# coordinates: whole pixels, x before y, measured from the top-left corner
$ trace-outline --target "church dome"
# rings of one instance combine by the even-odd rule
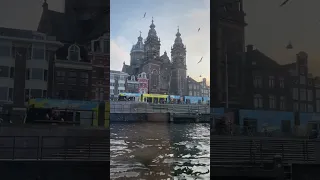
[[[131,52],[135,52],[139,51],[143,52],[144,50],[143,38],[141,36],[141,31],[140,33],[140,37],[139,35],[138,40],[136,44],[134,45],[133,46],[131,50]]]

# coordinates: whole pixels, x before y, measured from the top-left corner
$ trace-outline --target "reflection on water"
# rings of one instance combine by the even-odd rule
[[[132,123],[128,124],[110,124],[111,132],[111,179],[196,179],[209,179],[210,161],[210,128],[209,124],[174,124],[152,123]]]

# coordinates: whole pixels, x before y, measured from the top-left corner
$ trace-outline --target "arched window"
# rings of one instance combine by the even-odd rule
[[[71,45],[68,49],[68,60],[75,61],[79,61],[80,59],[80,48],[76,45]]]

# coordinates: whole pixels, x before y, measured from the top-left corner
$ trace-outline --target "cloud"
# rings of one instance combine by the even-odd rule
[[[123,37],[120,36],[115,39],[111,39],[110,44],[111,51],[110,58],[110,62],[112,69],[119,70],[121,70],[124,61],[127,64],[131,63],[130,62],[130,55],[126,47],[130,46],[130,45],[127,40]]]
[[[129,63],[131,46],[137,42],[137,38],[139,35],[139,31],[142,31],[142,37],[146,38],[149,30],[149,26],[151,23],[151,17],[154,16],[154,22],[158,36],[161,40],[161,48],[160,53],[167,51],[169,58],[171,54],[170,51],[176,36],[178,25],[179,27],[183,42],[186,46],[187,50],[187,61],[188,75],[198,80],[200,75],[209,79],[210,77],[210,15],[209,0],[197,1],[199,0],[188,0],[189,4],[182,6],[180,3],[165,5],[161,7],[148,8],[146,18],[141,18],[146,10],[139,10],[131,12],[123,12],[127,14],[126,19],[122,18],[116,14],[111,16],[111,18],[117,18],[118,24],[114,26],[115,30],[111,23],[111,44],[111,57],[111,68],[117,70],[121,69],[123,61],[125,61]],[[203,57],[202,63],[197,64],[201,57]],[[174,11],[169,11],[168,8],[177,10]],[[136,14],[142,14],[138,18]],[[111,20],[117,24],[116,20]],[[137,13],[137,11],[141,11],[141,13]],[[198,32],[198,27],[201,30]]]

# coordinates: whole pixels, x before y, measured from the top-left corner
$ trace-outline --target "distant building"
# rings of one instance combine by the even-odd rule
[[[155,25],[153,19],[148,33],[148,35],[144,42],[140,32],[140,36],[138,38],[138,42],[132,47],[130,55],[131,56],[130,65],[123,64],[122,71],[127,73],[130,75],[137,75],[143,72],[145,72],[148,79],[148,92],[156,94],[167,94],[184,95],[187,93],[186,89],[186,74],[187,70],[186,63],[186,47],[182,41],[181,34],[178,29],[173,45],[171,49],[171,57],[170,59],[165,51],[163,55],[160,55],[160,49],[161,47],[160,40],[155,29]]]
[[[188,91],[188,96],[201,96],[201,83],[198,82],[192,78],[188,76],[187,75],[187,79],[188,87],[187,85]]]
[[[52,93],[53,72],[53,68],[52,64],[54,63],[55,51],[59,48],[63,46],[63,44],[55,39],[55,37],[45,35],[45,34],[33,31],[7,28],[0,28],[0,103],[11,103],[15,106],[22,107],[29,98],[45,98]]]
[[[246,79],[245,84],[246,90],[244,95],[243,108],[273,110],[288,111],[301,112],[315,112],[317,107],[317,102],[320,102],[316,100],[317,96],[317,78],[314,78],[308,71],[308,55],[304,52],[300,52],[297,54],[295,62],[289,64],[281,65],[268,57],[258,50],[254,50],[252,45],[247,46],[246,59]],[[320,93],[318,97],[320,98]]]
[[[70,0],[66,0],[64,13],[53,11],[48,9],[48,4],[45,0],[43,4],[43,12],[38,27],[38,31],[54,36],[65,45],[57,50],[57,56],[52,66],[55,68],[54,78],[54,82],[52,86],[52,92],[48,97],[56,98],[81,100],[85,99],[102,100],[109,100],[109,86],[108,88],[110,63],[109,31],[108,22],[110,18],[108,3],[100,0],[85,1],[81,0],[76,1]]]
[[[203,97],[210,97],[210,86],[207,85],[207,79],[205,78],[204,77],[201,83],[200,81],[200,95]]]
[[[128,77],[130,75],[124,72],[111,70],[110,73],[110,99],[117,99],[119,94],[122,93],[126,92],[125,86],[126,82],[126,80]]]
[[[130,76],[129,75],[126,81],[126,92],[131,93],[139,93],[139,83],[137,77],[133,75]]]
[[[137,81],[138,79],[139,87],[138,92],[142,94],[147,94],[148,92],[148,88],[149,90],[148,86],[149,84],[146,73],[142,72],[143,73],[138,74]]]

